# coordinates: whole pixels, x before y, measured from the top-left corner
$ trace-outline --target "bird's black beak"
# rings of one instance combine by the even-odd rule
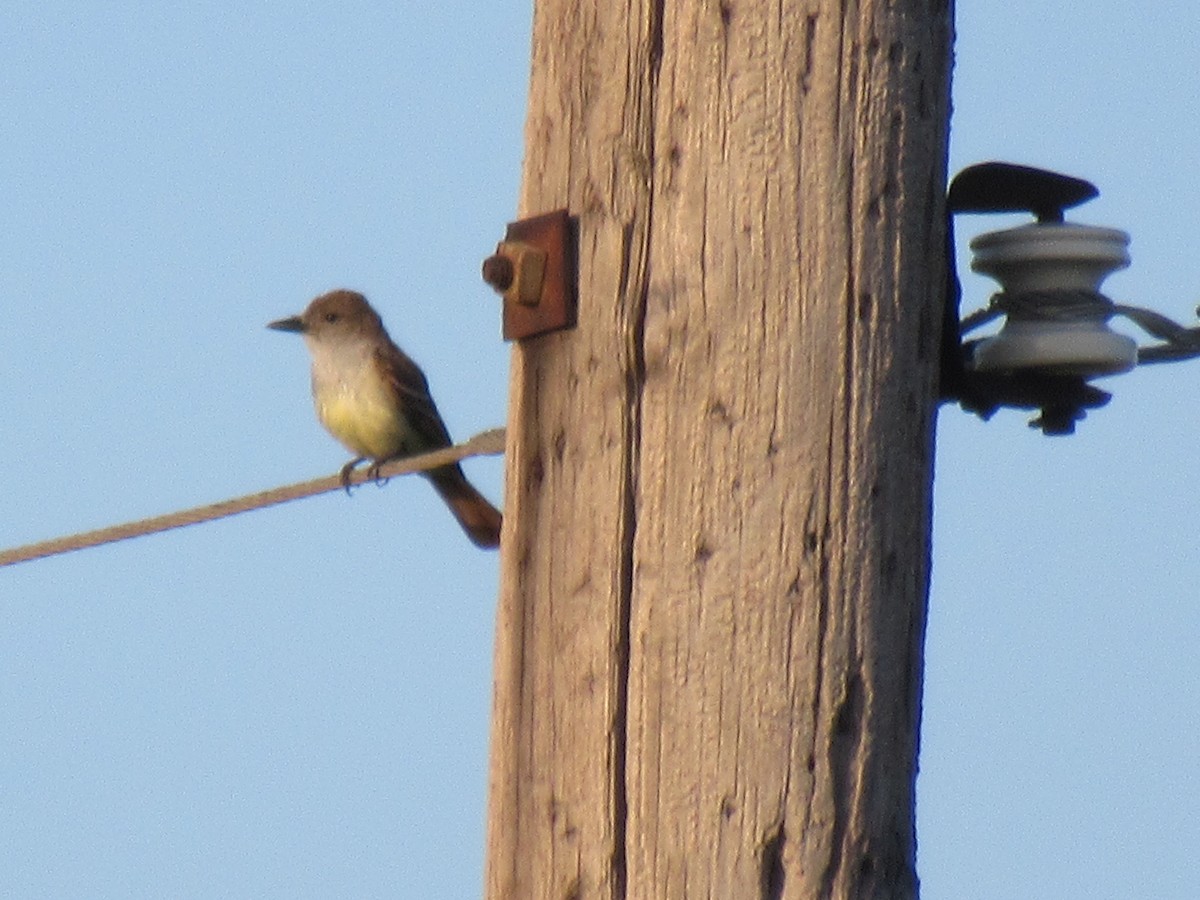
[[[302,333],[306,330],[302,319],[298,316],[293,316],[271,322],[266,326],[270,329],[289,332]]]

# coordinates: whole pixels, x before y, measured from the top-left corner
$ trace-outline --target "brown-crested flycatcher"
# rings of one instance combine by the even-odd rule
[[[450,446],[452,441],[429,392],[427,381],[421,369],[390,339],[379,316],[361,293],[340,289],[315,298],[302,314],[269,323],[269,329],[301,333],[311,354],[312,395],[319,420],[334,437],[356,455],[340,472],[346,486],[354,466],[370,458],[375,470],[385,461]],[[497,547],[500,539],[501,513],[472,486],[457,463],[424,472],[472,541],[480,547]]]

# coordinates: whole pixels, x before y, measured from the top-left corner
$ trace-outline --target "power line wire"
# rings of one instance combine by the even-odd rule
[[[7,566],[222,518],[343,488],[340,475],[330,475],[207,505],[0,551],[0,567]],[[390,462],[380,467],[378,477],[382,479],[431,469],[469,457],[503,454],[505,447],[505,432],[502,427],[479,433],[461,444]],[[355,486],[371,479],[364,467],[351,473],[350,484]]]

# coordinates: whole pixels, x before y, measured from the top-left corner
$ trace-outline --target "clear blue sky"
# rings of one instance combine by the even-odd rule
[[[461,437],[504,422],[507,368],[495,301],[476,273],[516,206],[528,63],[528,1],[346,4],[326,12],[285,6],[19,3],[0,6],[0,274],[8,314],[0,334],[0,547],[176,509],[333,471],[345,455],[312,421],[301,342],[262,327],[335,285],[364,289],[428,376],[452,432]],[[0,571],[0,897],[472,897],[480,889],[496,555],[476,552],[422,481],[402,478],[390,484]],[[1044,438],[1011,412],[985,424],[951,408],[940,415],[933,578],[919,802],[920,871],[925,898],[1192,898],[1195,848],[1200,846],[1198,603],[1198,362],[1139,371],[1107,383],[1117,396],[1069,438]],[[1133,266],[1106,283],[1112,296],[1188,319],[1200,299],[1196,234],[1200,24],[1193,2],[1097,3],[1073,13],[1031,0],[960,2],[951,168],[992,157],[1048,166],[1093,179],[1103,194],[1075,217],[1131,231]],[[473,461],[468,471],[486,493],[501,498],[501,462]],[[964,307],[984,304],[992,285],[968,276]],[[960,223],[960,240],[1002,223],[977,218]]]

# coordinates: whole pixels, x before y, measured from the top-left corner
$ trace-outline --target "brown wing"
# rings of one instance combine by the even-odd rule
[[[407,448],[410,453],[451,445],[452,441],[430,394],[426,378],[418,365],[389,340],[385,347],[376,350],[376,358],[397,398],[406,420],[422,443],[421,447]],[[490,548],[499,546],[502,514],[468,482],[459,464],[452,464],[425,473],[471,540],[479,547]]]
[[[411,448],[412,453],[448,446],[453,442],[430,394],[426,378],[419,366],[393,343],[388,341],[386,348],[376,349],[376,358],[395,393],[408,423],[420,437],[423,446]]]

